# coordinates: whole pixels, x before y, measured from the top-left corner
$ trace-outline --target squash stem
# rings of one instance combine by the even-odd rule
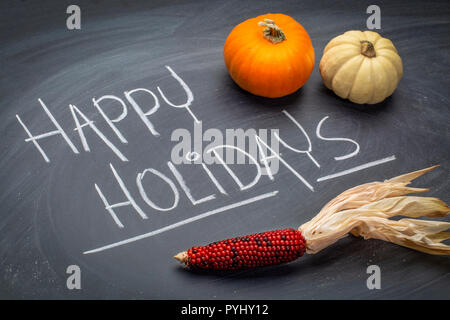
[[[360,40],[361,48],[361,53],[366,56],[370,58],[376,57],[376,52],[373,44],[372,43],[372,42],[366,40],[362,40],[361,42]]]
[[[264,22],[261,21],[257,23],[259,24],[257,25],[266,27],[263,31],[264,37],[268,40],[275,44],[283,41],[287,39],[281,28],[277,26],[273,20],[269,19],[264,19]]]

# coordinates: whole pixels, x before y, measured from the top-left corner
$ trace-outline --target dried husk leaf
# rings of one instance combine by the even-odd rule
[[[450,222],[410,219],[390,220],[389,218],[400,216],[413,218],[426,217],[446,217],[450,212],[449,208],[442,200],[430,197],[404,196],[408,194],[428,191],[428,189],[406,187],[412,180],[437,167],[432,167],[402,175],[382,182],[372,182],[352,188],[342,193],[325,205],[316,217],[298,228],[306,239],[307,253],[316,253],[344,237],[349,233],[368,239],[372,238],[387,241],[413,249],[431,254],[450,255],[450,246],[441,242],[450,239],[450,233],[444,231],[450,229]]]

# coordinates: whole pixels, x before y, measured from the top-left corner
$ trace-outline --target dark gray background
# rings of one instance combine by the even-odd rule
[[[449,7],[447,1],[376,1],[382,10],[381,34],[394,42],[404,62],[404,76],[393,96],[377,106],[358,106],[340,99],[323,87],[318,70],[323,48],[330,39],[348,30],[366,28],[366,9],[373,1],[77,1],[82,11],[82,30],[66,30],[66,8],[73,1],[2,1],[0,7],[1,71],[0,102],[0,298],[181,298],[227,299],[412,298],[450,298],[449,258],[421,254],[386,242],[348,237],[316,255],[307,255],[290,264],[271,268],[230,273],[198,273],[184,270],[172,259],[172,255],[191,246],[235,236],[284,227],[295,227],[311,219],[328,200],[349,187],[437,164],[442,166],[413,185],[433,188],[428,194],[449,202],[449,52]],[[313,194],[285,168],[281,168],[273,183],[263,177],[257,186],[242,193],[225,173],[214,166],[214,172],[231,195],[193,207],[182,193],[178,209],[167,214],[155,212],[143,203],[134,184],[136,173],[152,166],[172,177],[166,165],[173,145],[169,136],[176,127],[192,130],[192,120],[185,112],[171,108],[161,100],[161,108],[151,119],[161,134],[160,138],[152,137],[131,109],[127,118],[117,125],[130,142],[123,146],[92,105],[92,98],[112,93],[123,98],[123,91],[143,87],[155,91],[158,85],[177,103],[185,102],[185,96],[164,65],[170,65],[188,84],[196,97],[191,109],[203,122],[203,128],[279,128],[281,135],[298,148],[305,147],[305,140],[280,111],[286,109],[310,132],[314,157],[322,164],[319,170],[305,156],[284,150],[283,157],[317,188]],[[223,62],[222,51],[225,38],[234,26],[244,20],[268,12],[280,12],[292,16],[306,28],[316,50],[316,65],[310,79],[303,88],[291,96],[274,100],[259,98],[242,91],[229,78]],[[18,113],[33,133],[38,134],[53,129],[38,103],[37,98],[42,98],[78,148],[82,150],[68,106],[74,104],[87,114],[131,161],[123,164],[91,131],[86,135],[92,151],[75,156],[61,138],[54,137],[39,141],[53,162],[47,164],[32,144],[23,141],[27,136],[15,117]],[[83,251],[150,231],[212,209],[273,190],[279,190],[278,196],[204,219],[154,237],[92,255],[82,255]],[[105,210],[94,189],[94,183],[98,183],[109,199],[123,199],[108,166],[109,161],[114,165],[150,219],[143,221],[130,208],[117,209],[126,228],[119,230]],[[352,152],[352,144],[321,141],[314,134],[317,123],[328,114],[323,135],[353,138],[360,143],[361,151],[357,157],[338,162],[332,157]],[[396,154],[398,160],[319,184],[316,178],[388,156]],[[198,178],[201,172],[184,165],[180,169],[197,197],[206,195],[212,187],[208,180]],[[82,269],[82,291],[66,289],[66,267],[73,263]],[[366,286],[366,267],[373,263],[382,269],[382,289],[370,291]],[[156,192],[160,205],[167,205],[171,199],[165,189]]]

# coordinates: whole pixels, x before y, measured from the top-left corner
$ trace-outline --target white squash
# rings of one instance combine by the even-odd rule
[[[349,31],[332,39],[325,48],[320,64],[319,68],[322,79],[326,87],[330,89],[340,97],[359,104],[374,104],[382,101],[394,92],[403,74],[402,60],[392,42],[388,39],[381,37],[378,33],[370,31]]]

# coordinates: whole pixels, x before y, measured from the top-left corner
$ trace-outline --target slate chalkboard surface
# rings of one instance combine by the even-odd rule
[[[450,203],[449,118],[449,28],[450,8],[446,1],[377,1],[381,9],[381,34],[393,41],[404,61],[404,77],[394,95],[377,106],[358,106],[337,97],[323,86],[317,67],[324,47],[330,39],[350,29],[366,29],[367,1],[76,1],[81,10],[81,30],[68,30],[66,25],[68,1],[1,1],[0,188],[0,298],[51,298],[256,299],[295,299],[450,298],[450,260],[445,257],[431,256],[380,241],[348,237],[316,255],[307,255],[292,263],[271,268],[230,273],[199,273],[185,270],[171,258],[177,252],[197,244],[283,227],[296,227],[312,218],[326,202],[349,187],[438,164],[442,165],[413,184],[433,188],[428,194]],[[309,31],[316,53],[316,66],[309,81],[301,90],[287,97],[273,100],[256,97],[239,89],[228,76],[221,56],[225,38],[234,26],[245,19],[269,12],[283,12],[295,18]],[[189,133],[195,142],[210,129],[217,129],[225,135],[228,129],[254,130],[259,133],[276,131],[291,147],[308,152],[297,153],[281,145],[279,151],[284,159],[312,188],[281,163],[273,180],[263,174],[255,185],[243,190],[221,164],[208,165],[221,191],[200,164],[174,164],[194,201],[215,195],[193,205],[168,165],[179,139],[173,139],[174,132]],[[367,266],[378,265],[381,270],[381,290],[367,290]],[[254,165],[231,165],[243,186],[251,183],[255,176]],[[81,290],[66,288],[69,265],[78,265],[81,271]],[[170,106],[186,104],[187,95],[180,78],[193,94],[189,109]],[[148,89],[129,93],[145,115],[139,115],[125,93],[138,88]],[[318,138],[318,125],[321,136],[351,139],[332,141]],[[354,153],[358,145],[360,151],[344,160],[334,158]],[[106,210],[100,194],[113,208]],[[157,109],[152,93],[160,104]],[[122,188],[128,189],[128,199]]]

